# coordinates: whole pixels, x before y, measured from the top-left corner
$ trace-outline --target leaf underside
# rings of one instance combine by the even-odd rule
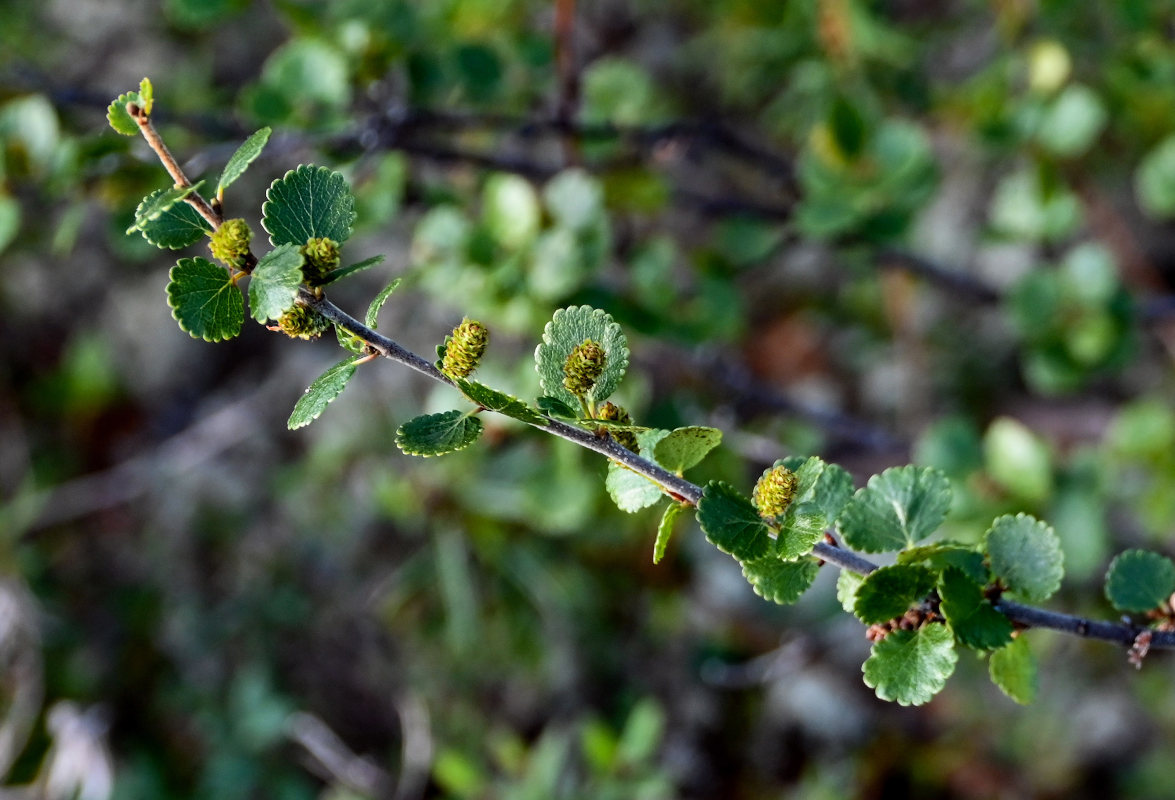
[[[544,393],[560,400],[571,408],[578,408],[581,400],[564,387],[564,365],[571,351],[588,339],[598,343],[605,352],[605,368],[586,399],[600,403],[613,393],[626,372],[629,356],[626,339],[621,329],[606,312],[586,306],[559,309],[545,328],[542,342],[535,351],[536,367]]]

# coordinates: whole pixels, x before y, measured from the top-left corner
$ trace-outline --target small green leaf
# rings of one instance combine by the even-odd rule
[[[1025,637],[1022,635],[1017,637],[1008,645],[993,653],[989,663],[989,674],[993,683],[1010,698],[1018,704],[1025,705],[1032,703],[1036,696],[1038,688],[1038,671],[1036,659],[1028,645]]]
[[[658,565],[663,558],[674,530],[674,525],[677,518],[686,506],[673,500],[667,506],[659,523],[656,538],[654,545],[653,563]]]
[[[941,610],[958,640],[965,645],[980,650],[995,650],[1005,646],[1012,640],[1013,625],[1004,615],[999,613],[983,596],[982,587],[969,579],[963,571],[949,566],[940,576],[938,589],[941,599]]]
[[[536,399],[536,405],[540,411],[550,417],[573,420],[578,419],[578,415],[575,409],[559,398],[548,396],[542,396]]]
[[[232,282],[226,270],[205,259],[199,257],[180,259],[170,272],[170,280],[167,287],[168,303],[182,330],[197,338],[212,342],[230,339],[238,335],[244,320],[244,302],[240,291]]]
[[[992,573],[1003,581],[1009,589],[1029,601],[1044,601],[1059,588],[1063,574],[1063,556],[1059,539],[1053,529],[1042,521],[1022,513],[1015,516],[1005,515],[996,519],[986,534],[984,548],[988,556]]]
[[[365,355],[365,350],[366,344],[363,340],[344,330],[338,326],[334,326],[336,337],[340,347],[355,355],[360,356]]]
[[[153,87],[151,81],[145,77],[140,82],[139,93],[144,111],[149,115],[152,111],[153,107]]]
[[[209,224],[189,203],[177,203],[156,216],[137,225],[143,236],[152,244],[158,247],[175,250],[189,246],[197,242],[212,230]],[[144,198],[136,212],[136,218],[140,217],[147,206],[156,204],[160,196],[172,190],[161,189]]]
[[[263,206],[263,225],[273,245],[290,244],[301,246],[312,238],[329,238],[340,244],[349,238],[355,217],[354,201],[345,178],[339,173],[324,167],[301,165],[273,182],[266,193],[267,199]]]
[[[697,519],[708,540],[721,550],[742,561],[760,558],[771,552],[772,544],[768,528],[750,501],[725,482],[711,481],[704,487],[703,494],[697,505]]]
[[[125,231],[129,235],[138,230],[142,230],[147,224],[157,219],[198,189],[202,185],[202,181],[194,185],[179,187],[175,187],[155,192],[145,197],[136,210],[135,224]]]
[[[292,430],[306,426],[319,417],[330,403],[343,391],[356,370],[355,361],[351,358],[345,358],[322,373],[305,391],[304,395],[298,400],[288,421],[288,428]]]
[[[1170,559],[1154,552],[1135,549],[1122,552],[1112,561],[1106,575],[1105,594],[1115,608],[1125,612],[1145,612],[1158,608],[1163,602],[1168,602],[1175,591],[1175,566]]]
[[[541,210],[536,192],[527,180],[517,175],[505,174],[495,174],[486,181],[482,200],[484,225],[494,240],[509,250],[517,250],[530,242],[538,232],[541,221]]]
[[[136,92],[129,92],[121,95],[108,106],[107,119],[110,126],[117,133],[128,136],[137,136],[140,130],[137,122],[126,109],[127,103],[134,102],[142,107],[143,103],[141,96]]]
[[[505,415],[525,423],[535,425],[545,425],[549,424],[545,418],[532,409],[521,400],[477,382],[459,378],[456,382],[458,387],[466,397],[483,408]]]
[[[819,570],[818,562],[806,558],[794,561],[784,560],[774,555],[769,556],[741,562],[743,574],[758,595],[777,604],[790,604],[796,602],[815,580]]]
[[[659,485],[619,463],[610,461],[604,486],[619,509],[628,513],[634,513],[657,503],[664,496],[664,492]]]
[[[385,258],[384,254],[379,254],[350,265],[335,269],[327,273],[325,277],[318,285],[329,285],[336,282],[342,278],[369,268],[383,262]]]
[[[219,195],[242,175],[253,161],[258,158],[268,141],[271,131],[270,127],[263,127],[246,139],[230,158],[223,170],[218,182],[217,194]]]
[[[922,600],[935,586],[935,575],[923,567],[903,565],[893,565],[879,568],[866,576],[856,592],[853,613],[865,624],[882,623],[903,615],[914,604]]]
[[[573,408],[579,407],[580,400],[564,387],[564,365],[571,351],[588,339],[598,343],[605,352],[605,368],[586,399],[590,402],[603,402],[613,393],[626,372],[629,356],[626,339],[620,328],[606,312],[586,306],[559,309],[544,329],[543,342],[535,349],[536,366],[543,391]]]
[[[897,554],[897,564],[923,564],[938,573],[949,567],[959,568],[974,584],[985,585],[988,581],[988,572],[983,555],[971,546],[946,541],[907,549]]]
[[[1017,497],[1037,502],[1047,499],[1053,489],[1053,474],[1052,457],[1047,443],[1025,425],[1009,417],[1000,417],[992,422],[984,436],[985,467],[988,473],[996,482]]]
[[[865,576],[848,570],[841,570],[838,576],[836,586],[837,598],[844,610],[848,613],[853,613],[856,599],[856,593],[863,582]]]
[[[706,454],[721,442],[722,432],[714,428],[693,426],[676,429],[658,443],[655,450],[656,461],[670,471],[679,474],[700,462]]]
[[[779,522],[779,533],[776,549],[777,555],[783,558],[794,559],[808,554],[823,537],[828,525],[828,521],[820,505],[814,502],[801,502],[793,501],[789,506]]]
[[[366,327],[374,329],[377,327],[377,323],[378,315],[383,306],[390,297],[398,288],[402,282],[402,278],[397,278],[392,281],[379,292],[371,302],[366,312],[365,321]]]
[[[1175,216],[1175,136],[1169,136],[1154,147],[1142,160],[1136,169],[1134,179],[1134,187],[1139,206],[1149,217],[1162,220]]]
[[[464,449],[478,439],[484,430],[481,420],[470,414],[455,410],[436,414],[424,415],[413,418],[399,428],[396,437],[396,445],[407,454],[427,457],[446,454]]]
[[[853,485],[852,476],[843,468],[838,465],[826,463],[822,459],[813,456],[805,459],[801,457],[788,457],[779,462],[796,473],[797,479],[796,502],[814,502],[818,503],[829,521],[836,519],[853,495]]]
[[[299,287],[303,279],[302,270],[303,256],[298,246],[287,244],[275,248],[260,259],[250,276],[249,297],[251,315],[257,321],[263,323],[270,319],[277,319],[295,305]]]
[[[947,680],[953,672],[958,658],[952,633],[945,625],[929,624],[915,631],[899,630],[893,632],[873,645],[870,656],[863,665],[864,680],[882,700],[895,701],[902,705],[920,705],[927,702],[944,687]]]
[[[891,468],[869,479],[867,486],[857,491],[841,513],[837,523],[848,544],[857,549],[872,553],[902,549],[928,536],[940,525],[950,508],[951,486],[945,474],[936,469],[908,466]]]

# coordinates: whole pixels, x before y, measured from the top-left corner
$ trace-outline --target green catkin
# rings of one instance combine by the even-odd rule
[[[277,322],[277,328],[291,338],[298,338],[306,340],[313,340],[318,338],[325,332],[330,329],[332,323],[319,313],[303,305],[296,305],[280,317]]]
[[[488,331],[480,322],[465,318],[446,339],[444,356],[440,366],[440,371],[452,378],[466,378],[476,370],[487,347],[489,336]]]
[[[596,382],[605,369],[606,355],[602,347],[592,339],[587,339],[573,349],[566,359],[563,370],[564,374],[563,386],[575,396],[582,398],[587,396],[595,386]]]
[[[783,514],[794,498],[797,486],[797,477],[792,471],[778,464],[766,471],[755,485],[752,495],[752,503],[764,519],[773,519]]]
[[[252,231],[244,219],[235,218],[224,221],[217,230],[210,234],[209,248],[214,258],[233,268],[241,268],[248,254],[252,235]]]
[[[597,415],[600,420],[613,421],[625,424],[631,424],[631,417],[626,410],[609,401],[603,404],[600,408]],[[633,452],[638,452],[638,443],[635,433],[631,431],[608,430],[609,435],[618,443]]]
[[[303,274],[306,281],[312,286],[322,282],[330,271],[338,268],[341,262],[340,248],[337,242],[329,238],[321,237],[316,237],[308,240],[301,250],[304,259],[303,268]]]

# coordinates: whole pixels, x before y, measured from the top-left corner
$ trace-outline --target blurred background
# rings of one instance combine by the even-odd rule
[[[190,338],[172,320],[163,293],[175,255],[123,234],[141,197],[169,182],[143,141],[117,136],[105,125],[106,104],[151,77],[160,131],[192,177],[216,176],[238,143],[263,124],[275,128],[268,149],[226,197],[226,213],[257,223],[266,185],[301,162],[343,170],[358,198],[359,222],[344,259],[389,256],[330,295],[355,315],[392,276],[405,278],[379,328],[426,357],[464,314],[482,319],[494,336],[481,379],[523,398],[539,394],[531,354],[553,309],[585,302],[608,310],[627,330],[634,359],[619,399],[645,424],[719,426],[725,445],[690,477],[748,487],[764,466],[787,454],[817,454],[849,467],[859,484],[882,467],[911,461],[941,467],[957,482],[947,535],[974,542],[997,513],[1026,510],[1054,523],[1064,543],[1068,578],[1051,607],[1109,619],[1101,578],[1113,553],[1139,545],[1171,554],[1175,521],[1175,323],[1175,3],[1160,0],[1075,4],[1053,0],[679,0],[429,0],[165,0],[7,0],[0,35],[0,767],[12,798],[809,798],[1170,797],[1175,707],[1170,658],[1158,652],[1136,673],[1120,649],[1040,632],[1027,634],[1043,663],[1039,700],[1019,708],[990,685],[983,661],[964,658],[944,692],[922,709],[885,705],[860,680],[865,631],[837,605],[832,567],[794,608],[756,597],[733,562],[683,525],[660,566],[650,563],[657,512],[620,513],[603,492],[604,460],[501,418],[477,447],[440,459],[410,459],[393,446],[396,427],[415,414],[452,407],[453,394],[390,363],[369,364],[313,427],[290,433],[285,420],[306,385],[340,356],[333,338],[296,343],[249,323],[242,338],[213,346]]]

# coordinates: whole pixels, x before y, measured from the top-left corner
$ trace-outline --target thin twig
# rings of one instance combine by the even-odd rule
[[[143,136],[173,180],[177,187],[190,187],[192,184],[159,135],[146,111],[135,103],[127,103],[127,110],[137,123]],[[222,217],[210,206],[198,192],[192,192],[185,199],[215,230],[219,228],[223,221]]]

